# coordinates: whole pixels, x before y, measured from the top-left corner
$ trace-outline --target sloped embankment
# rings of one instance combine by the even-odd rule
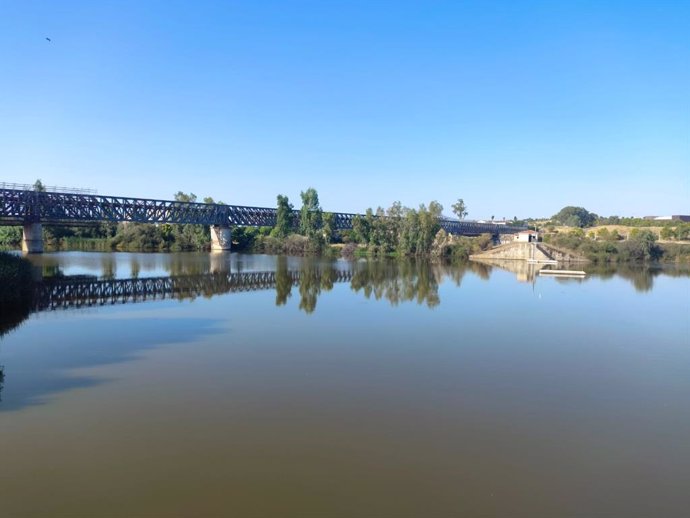
[[[565,250],[559,249],[544,243],[522,243],[511,243],[500,245],[484,252],[470,256],[471,259],[517,260],[526,261],[532,259],[539,261],[555,260],[559,262],[587,262],[587,259],[581,256]]]

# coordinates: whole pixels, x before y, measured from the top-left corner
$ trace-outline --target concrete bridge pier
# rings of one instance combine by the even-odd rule
[[[42,223],[28,223],[23,225],[22,252],[31,254],[43,252],[43,244]]]
[[[230,251],[232,242],[232,231],[231,227],[215,225],[210,227],[211,241],[211,251]]]

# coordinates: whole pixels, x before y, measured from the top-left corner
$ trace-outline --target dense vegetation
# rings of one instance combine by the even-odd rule
[[[668,261],[678,262],[690,260],[690,244],[658,243],[656,234],[648,229],[634,229],[625,241],[616,231],[610,232],[605,228],[601,228],[597,233],[586,234],[582,229],[578,229],[563,233],[547,233],[544,237],[544,242],[579,253],[591,261],[599,263],[616,262],[620,263],[635,262]]]

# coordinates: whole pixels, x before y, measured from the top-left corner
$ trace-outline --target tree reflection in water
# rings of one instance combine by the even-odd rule
[[[290,297],[293,283],[292,277],[288,274],[288,265],[286,256],[281,256],[277,258],[276,269],[276,297],[275,302],[276,306],[281,306],[286,304],[288,298]]]

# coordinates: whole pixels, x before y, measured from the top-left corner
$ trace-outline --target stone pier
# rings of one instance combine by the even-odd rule
[[[229,227],[215,225],[210,227],[211,239],[211,251],[230,251],[232,242],[232,229]]]
[[[42,223],[28,223],[23,226],[22,249],[23,253],[28,253],[30,254],[43,252],[43,244]]]

